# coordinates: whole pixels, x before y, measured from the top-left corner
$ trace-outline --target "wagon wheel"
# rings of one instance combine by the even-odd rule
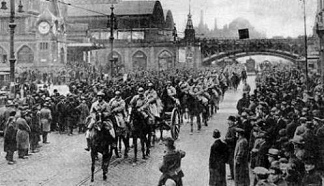
[[[179,111],[175,108],[174,108],[172,112],[171,119],[171,126],[170,124],[171,130],[170,128],[171,132],[171,135],[174,140],[178,139],[180,130],[180,123],[181,123]]]

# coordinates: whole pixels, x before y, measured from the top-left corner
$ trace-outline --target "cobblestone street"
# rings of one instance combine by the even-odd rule
[[[97,162],[96,170],[100,170],[96,173],[95,182],[91,184],[89,180],[91,160],[89,152],[83,150],[86,144],[84,134],[77,134],[70,136],[54,132],[50,134],[49,138],[50,144],[42,144],[39,153],[33,154],[27,159],[17,159],[17,151],[14,157],[17,163],[11,166],[7,164],[3,150],[3,139],[1,136],[0,149],[1,147],[0,162],[0,185],[4,185],[8,186],[13,185],[53,185],[58,186],[63,185],[68,186],[81,185],[142,186],[152,186],[156,185],[160,175],[158,168],[162,160],[164,146],[158,143],[151,151],[151,157],[147,160],[139,160],[138,164],[132,165],[133,152],[131,151],[128,159],[121,158],[116,160],[114,157],[109,169],[107,181],[102,181],[102,172],[99,168],[101,163]],[[183,150],[187,153],[182,162],[182,166],[185,176],[183,180],[185,186],[207,186],[209,174],[208,169],[208,162],[210,147],[214,139],[212,137],[212,131],[216,128],[220,130],[223,138],[227,129],[226,119],[229,115],[236,113],[236,103],[242,94],[242,86],[240,86],[237,92],[231,91],[227,92],[218,114],[214,115],[209,122],[209,126],[202,128],[201,132],[197,133],[197,126],[194,127],[194,134],[189,136],[190,124],[185,124],[182,126],[179,139],[176,142],[176,147]],[[252,89],[254,88],[254,77],[249,76],[248,81]],[[166,136],[170,136],[169,132],[164,132]],[[234,185],[231,181],[227,185]]]

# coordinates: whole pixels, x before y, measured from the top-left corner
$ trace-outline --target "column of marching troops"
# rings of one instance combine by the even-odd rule
[[[13,156],[15,151],[18,151],[18,158],[26,159],[30,155],[29,152],[36,153],[40,150],[41,145],[38,143],[48,144],[47,136],[50,132],[57,131],[61,134],[68,132],[68,135],[73,135],[74,129],[77,128],[79,133],[84,133],[93,126],[87,127],[87,120],[93,113],[97,109],[98,105],[102,105],[101,100],[104,100],[113,113],[117,115],[116,120],[121,128],[126,119],[122,117],[120,119],[118,115],[124,116],[125,106],[125,100],[131,100],[130,103],[134,105],[146,103],[150,108],[145,110],[147,114],[156,116],[160,114],[152,112],[151,102],[155,102],[159,95],[165,90],[170,98],[177,101],[177,92],[184,91],[191,94],[201,101],[209,99],[204,89],[205,86],[226,90],[229,77],[227,73],[217,68],[209,70],[177,70],[174,74],[168,73],[141,74],[136,76],[118,81],[107,81],[99,80],[92,84],[82,81],[69,83],[70,92],[65,96],[61,94],[55,89],[51,95],[45,85],[36,91],[30,91],[25,98],[17,98],[12,100],[8,100],[3,112],[0,112],[0,121],[4,131],[4,150],[6,153],[6,159],[10,165],[15,163]],[[145,94],[143,103],[138,103],[141,99],[134,99],[135,95],[140,97]],[[161,111],[162,107],[156,110]],[[88,146],[85,150],[89,150]]]
[[[229,164],[230,170],[230,174],[228,179],[233,179],[236,185],[247,186],[251,185],[264,186],[321,186],[324,184],[322,180],[324,171],[324,112],[323,83],[319,82],[319,77],[313,76],[309,78],[307,87],[305,75],[299,69],[293,69],[289,71],[280,69],[272,69],[274,70],[258,74],[256,78],[256,89],[251,93],[249,87],[243,86],[243,96],[237,103],[238,116],[233,115],[228,117],[228,130],[223,141],[219,139],[221,133],[216,129],[212,136],[217,139],[211,149],[209,169],[210,167],[210,185],[226,185],[226,178],[225,163]]]

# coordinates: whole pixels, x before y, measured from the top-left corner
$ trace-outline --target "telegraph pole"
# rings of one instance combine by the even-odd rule
[[[113,3],[110,8],[111,9],[110,22],[110,39],[109,37],[110,41],[111,52],[111,56],[110,63],[111,61],[110,68],[111,66],[110,71],[110,75],[112,79],[114,75],[114,70],[115,64],[113,63],[115,63],[113,55],[113,50],[114,34],[114,15],[113,10],[114,12],[114,8]]]

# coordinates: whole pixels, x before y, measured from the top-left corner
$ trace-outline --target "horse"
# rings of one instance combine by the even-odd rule
[[[130,110],[130,127],[131,137],[133,138],[134,152],[134,162],[137,162],[137,139],[140,138],[141,145],[142,157],[143,159],[147,159],[145,158],[150,155],[150,142],[149,137],[147,137],[151,132],[150,127],[148,123],[148,119],[143,113],[139,111],[135,108],[131,107]]]
[[[188,114],[190,119],[191,128],[191,132],[193,132],[193,119],[196,115],[197,120],[198,128],[199,131],[201,128],[201,119],[200,115],[205,111],[205,107],[197,98],[193,96],[188,93],[185,93],[181,98],[181,105],[185,105],[184,108],[188,110]]]
[[[90,137],[90,151],[92,164],[91,165],[91,182],[95,181],[94,180],[95,163],[98,153],[102,153],[102,164],[103,176],[103,180],[107,180],[108,167],[112,156],[112,152],[113,148],[112,146],[114,141],[114,137],[112,135],[110,131],[113,126],[111,121],[109,120],[103,120],[103,115],[98,113],[97,113],[95,118],[94,118],[89,122],[94,122]]]

